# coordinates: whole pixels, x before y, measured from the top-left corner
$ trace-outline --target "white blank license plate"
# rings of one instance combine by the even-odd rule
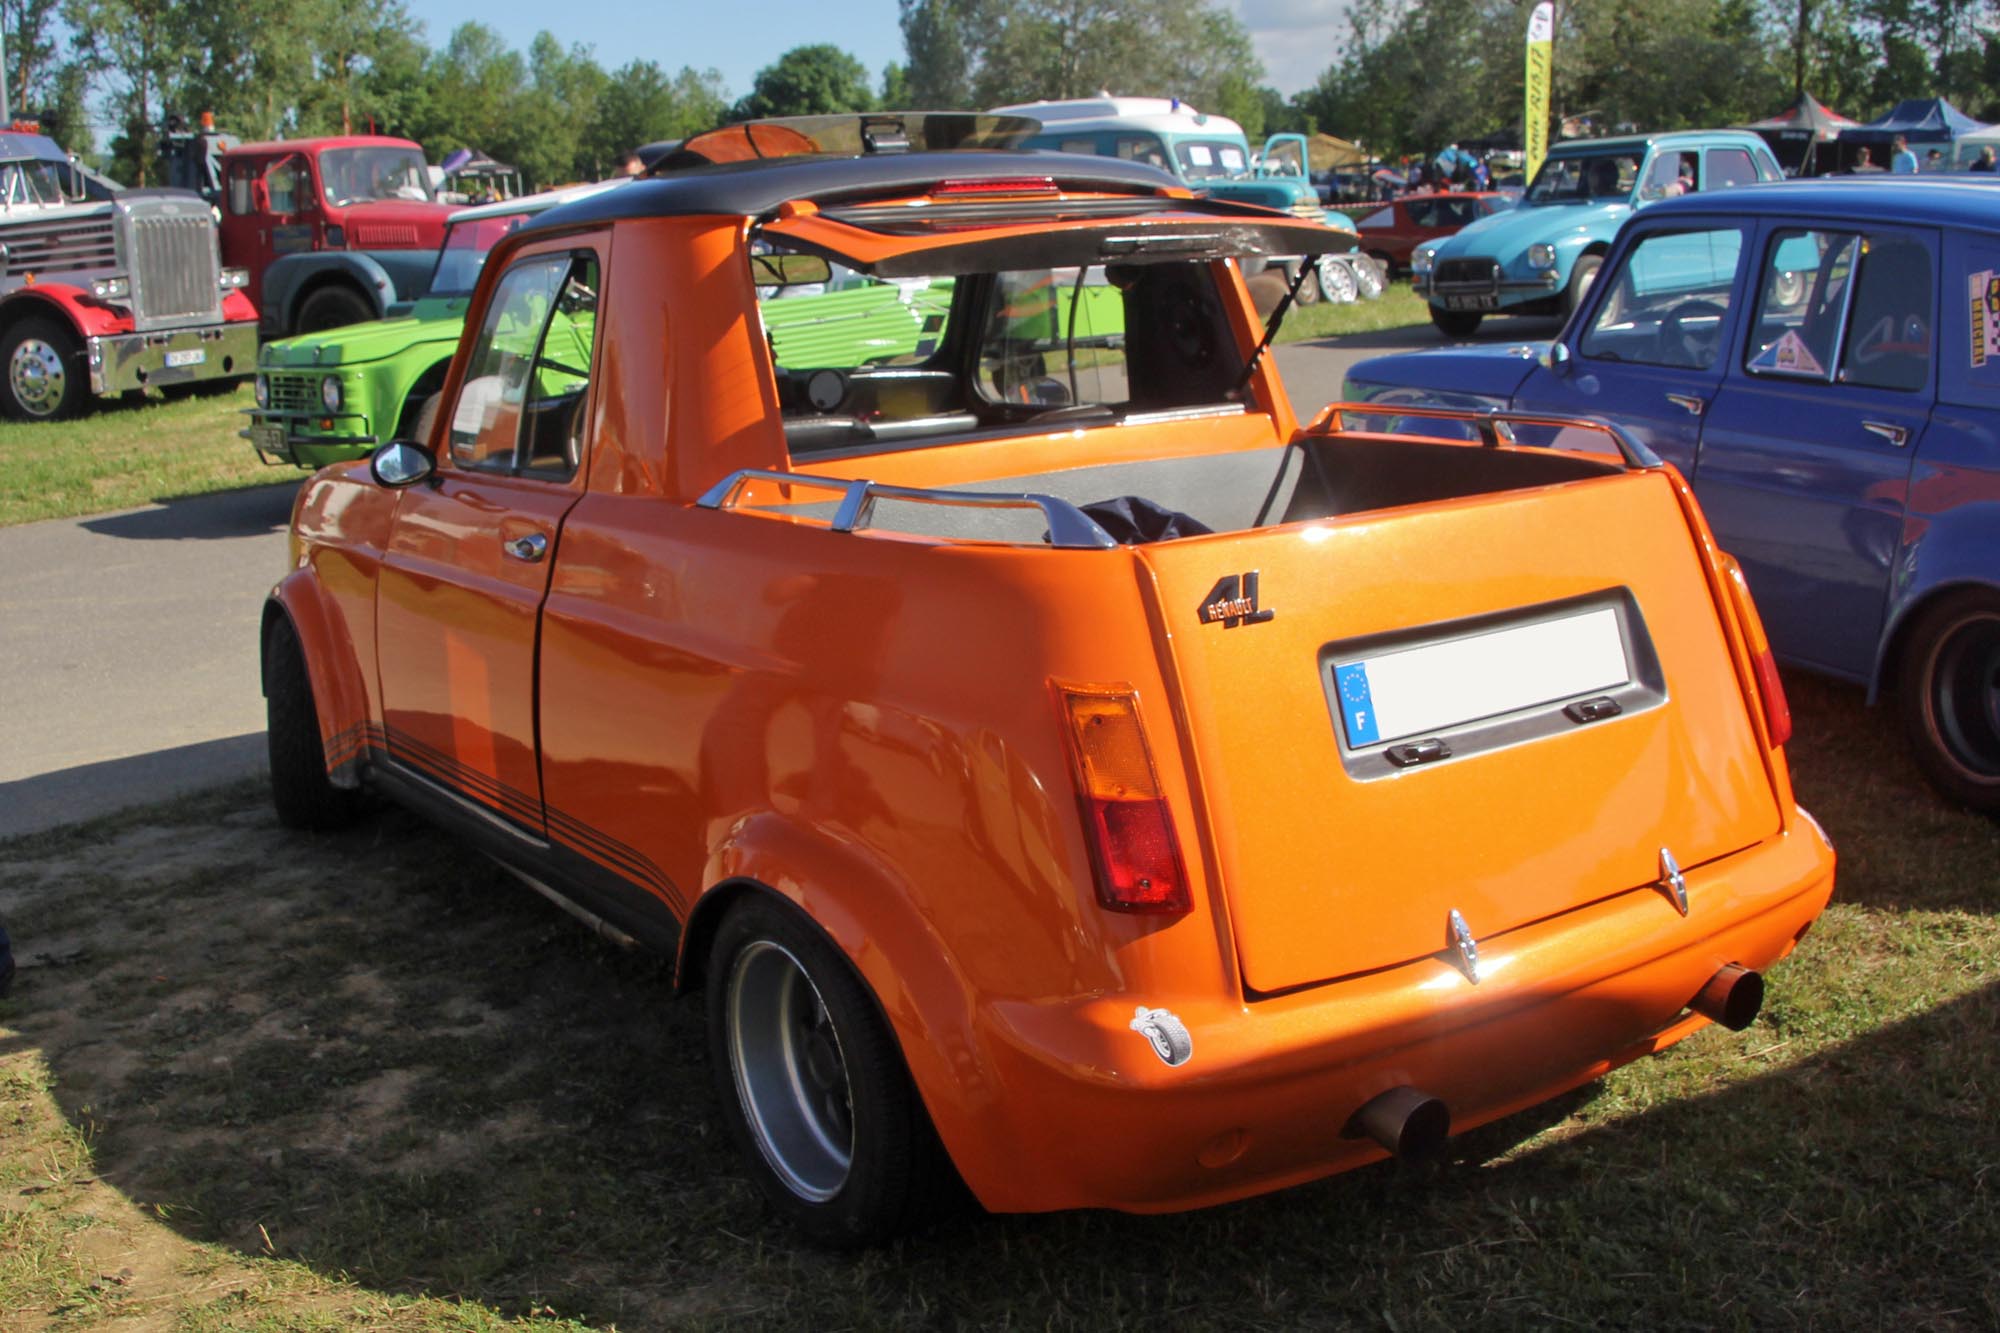
[[[1401,649],[1333,666],[1348,746],[1359,747],[1420,735],[1586,693],[1596,693],[1629,683],[1630,675],[1618,612],[1609,606],[1574,615]]]
[[[204,364],[206,357],[205,349],[195,348],[184,350],[167,352],[165,358],[165,366],[169,368],[178,368]]]

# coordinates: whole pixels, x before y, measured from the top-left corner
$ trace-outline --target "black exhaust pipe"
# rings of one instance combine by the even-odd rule
[[[1356,1112],[1342,1133],[1345,1138],[1368,1137],[1401,1161],[1421,1162],[1438,1156],[1450,1133],[1450,1113],[1444,1102],[1411,1086],[1400,1086],[1378,1094]]]
[[[1730,963],[1715,973],[1688,1005],[1692,1010],[1734,1031],[1742,1031],[1750,1026],[1760,1011],[1764,995],[1764,981],[1759,973]]]

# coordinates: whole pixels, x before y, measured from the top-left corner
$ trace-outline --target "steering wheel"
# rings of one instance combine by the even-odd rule
[[[543,366],[574,378],[589,380],[589,371],[577,368],[543,355],[538,363]]]
[[[1683,364],[1690,368],[1705,368],[1712,363],[1719,346],[1722,321],[1727,312],[1726,307],[1712,301],[1698,299],[1685,302],[1671,310],[1661,321],[1658,336],[1660,353],[1664,356],[1677,351],[1686,361],[1670,364]],[[1687,321],[1698,318],[1711,318],[1716,321],[1713,329],[1693,330],[1685,327]]]

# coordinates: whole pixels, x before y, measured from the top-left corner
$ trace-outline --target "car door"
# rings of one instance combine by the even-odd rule
[[[377,586],[378,666],[388,749],[393,760],[539,834],[544,832],[535,693],[537,633],[562,522],[582,492],[584,435],[594,351],[599,264],[595,251],[563,240],[518,255],[497,279],[452,401],[443,406],[438,438],[443,446],[432,484],[402,491]]]
[[[1697,219],[1684,216],[1636,230],[1564,333],[1550,366],[1531,375],[1516,397],[1521,410],[1605,417],[1623,426],[1665,460],[1692,474],[1704,414],[1722,384],[1727,347],[1735,334],[1747,223],[1725,219]]]
[[[1741,560],[1778,655],[1829,672],[1861,679],[1872,669],[1896,553],[1899,549],[1912,465],[1935,400],[1934,328],[1937,308],[1937,232],[1912,228],[1861,227],[1831,223],[1771,225],[1762,241],[1757,300],[1749,337],[1704,424],[1695,488],[1721,543]]]

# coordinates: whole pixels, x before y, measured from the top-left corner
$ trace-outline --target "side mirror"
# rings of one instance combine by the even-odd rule
[[[371,475],[378,484],[388,488],[403,488],[419,482],[435,482],[436,458],[426,446],[409,441],[393,441],[378,448],[370,457]]]
[[[1558,375],[1566,374],[1571,360],[1571,355],[1566,343],[1559,341],[1551,343],[1542,360],[1545,368]]]

